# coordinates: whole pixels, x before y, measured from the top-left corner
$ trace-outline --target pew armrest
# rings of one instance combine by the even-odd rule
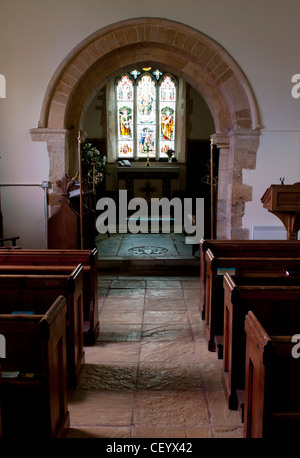
[[[19,236],[12,236],[14,237],[0,238],[0,246],[3,246],[3,243],[7,241],[11,241],[12,246],[16,246],[16,240],[20,239],[19,238]]]

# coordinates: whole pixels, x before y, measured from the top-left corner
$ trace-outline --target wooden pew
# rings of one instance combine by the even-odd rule
[[[249,310],[252,310],[261,322],[263,326],[267,325],[269,330],[274,334],[282,330],[288,334],[293,329],[295,322],[300,323],[300,284],[299,279],[287,277],[283,278],[267,277],[249,278],[233,278],[226,273],[223,281],[224,285],[224,369],[223,374],[225,389],[229,402],[229,409],[236,409],[238,405],[238,390],[241,394],[244,390],[245,374],[245,333],[244,326],[245,318]],[[243,404],[240,409],[243,411]]]
[[[96,249],[90,250],[42,250],[36,249],[32,250],[24,249],[20,249],[17,253],[13,250],[3,253],[0,250],[0,267],[11,266],[16,265],[20,267],[23,266],[71,266],[75,267],[80,263],[84,268],[83,279],[84,294],[83,301],[83,321],[84,345],[93,345],[95,342],[99,333],[98,300],[98,287],[97,279],[98,267],[97,265],[98,253]]]
[[[53,301],[60,295],[65,295],[67,302],[67,356],[68,384],[69,388],[76,387],[81,366],[84,361],[83,332],[83,312],[82,308],[83,284],[83,267],[79,265],[72,272],[65,275],[0,275],[0,289],[1,293],[0,308],[0,314],[8,314],[16,310],[16,303],[20,311],[33,311],[39,314],[44,314],[50,306]]]
[[[2,413],[1,406],[1,394],[2,378],[2,367],[0,363],[0,440],[3,436],[2,429],[2,415],[1,411]]]
[[[206,313],[205,321],[206,329],[206,335],[208,342],[208,347],[209,351],[216,351],[216,336],[222,336],[224,325],[224,301],[223,278],[224,274],[219,272],[226,272],[227,269],[234,268],[234,275],[239,276],[266,276],[285,277],[287,269],[299,269],[300,263],[300,258],[274,258],[262,257],[258,258],[252,257],[248,258],[240,257],[215,257],[209,248],[206,252]]]
[[[300,241],[282,240],[216,240],[204,239],[200,241],[200,311],[202,315],[202,319],[205,320],[206,296],[206,290],[205,286],[206,282],[206,258],[205,254],[208,249],[217,257],[243,257],[247,258],[252,257],[285,257],[287,258],[300,257]]]
[[[66,342],[66,323],[67,303],[64,297],[60,296],[53,303],[44,315],[0,315],[0,333],[4,335],[6,340],[6,358],[2,359],[1,402],[2,437],[11,439],[28,438],[37,438],[41,439],[59,437],[63,436],[63,432],[69,425],[69,414],[67,402]]]
[[[267,326],[263,327],[253,312],[249,311],[245,321],[246,343],[245,409],[244,438],[266,438],[270,439],[283,438],[300,438],[300,372],[299,367],[300,361],[292,356],[292,349],[295,344],[291,342],[294,334],[285,335],[283,331],[275,335],[269,332]],[[296,334],[299,329],[299,322],[296,322],[294,330]]]

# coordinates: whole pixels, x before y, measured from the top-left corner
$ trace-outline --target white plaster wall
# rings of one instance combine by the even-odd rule
[[[243,220],[243,226],[249,228],[251,235],[253,226],[277,226],[284,227],[280,220],[271,213],[264,209],[261,202],[261,198],[268,187],[272,184],[280,184],[280,177],[285,178],[284,184],[293,184],[300,181],[300,131],[280,131],[264,130],[261,137],[261,141],[257,156],[256,171],[243,170],[243,182],[253,187],[252,202],[246,203],[246,211]],[[272,232],[268,238],[272,238]]]
[[[181,22],[197,29],[218,41],[237,61],[249,80],[258,102],[263,128],[257,162],[258,170],[244,172],[245,181],[253,186],[254,202],[246,205],[244,225],[249,228],[255,220],[259,225],[276,223],[274,218],[261,208],[260,198],[266,187],[283,175],[287,183],[298,181],[299,139],[299,118],[300,100],[291,98],[291,76],[300,72],[298,54],[298,28],[300,5],[298,0],[211,0],[174,0],[144,2],[140,0],[117,0],[113,2],[94,0],[29,0],[11,0],[0,4],[0,73],[6,77],[6,99],[0,99],[0,183],[40,183],[48,178],[48,157],[45,143],[31,143],[29,129],[37,127],[44,94],[51,77],[64,58],[75,46],[92,33],[105,26],[118,21],[135,17],[160,17]],[[29,201],[23,201],[24,193],[21,187],[17,192],[21,198],[13,198],[23,204],[18,209],[13,203],[3,202],[6,233],[21,233],[23,247],[34,247],[43,245],[44,224],[41,215],[43,207],[41,198],[35,193]],[[16,228],[16,211],[18,215],[17,221],[27,221]]]

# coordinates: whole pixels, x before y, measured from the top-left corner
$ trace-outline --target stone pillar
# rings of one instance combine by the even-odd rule
[[[249,239],[249,230],[242,227],[243,225],[242,220],[245,210],[245,203],[252,200],[252,187],[243,183],[242,169],[248,169],[253,170],[256,166],[256,155],[259,143],[259,132],[252,130],[239,130],[233,131],[228,134],[215,134],[212,137],[220,150],[219,164],[218,187],[217,220],[217,239]]]
[[[61,179],[69,169],[69,150],[68,152],[69,136],[70,132],[65,129],[34,128],[30,130],[32,141],[42,142],[46,142],[49,156],[49,180],[52,185],[52,189],[49,189],[48,197],[49,215],[53,213],[54,208],[59,206],[59,201],[60,191],[56,184],[56,181]]]
[[[243,178],[242,173],[242,169],[247,169],[252,170],[256,168],[256,155],[259,143],[259,132],[254,130],[248,131],[249,130],[230,132],[230,152],[232,156],[232,184],[231,207],[231,239],[249,239],[249,230],[242,227],[242,220],[245,210],[245,203],[252,200],[252,187],[242,183]]]
[[[228,135],[219,133],[211,136],[213,139],[214,143],[219,149],[219,159],[218,182],[217,209],[216,235],[217,239],[230,239],[230,218],[231,210],[229,198],[231,191],[231,176],[230,169],[228,164],[229,146],[230,141]]]

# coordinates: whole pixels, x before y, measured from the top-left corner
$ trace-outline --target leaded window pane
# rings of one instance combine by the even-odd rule
[[[117,104],[118,126],[118,157],[132,156],[133,152],[134,126],[134,90],[132,81],[128,75],[122,76],[117,85]]]
[[[176,103],[176,87],[175,83],[169,75],[166,75],[162,80],[159,91],[160,111],[160,154],[163,158],[167,150],[170,149],[175,150],[174,146],[175,144],[175,125]]]
[[[176,83],[172,76],[168,74],[161,76],[163,74],[157,68],[154,72],[150,68],[143,68],[144,73],[141,74],[139,70],[134,70],[127,74],[120,76],[117,81],[116,92],[117,101],[118,151],[118,157],[137,157],[146,158],[147,154],[151,157],[167,157],[166,152],[169,149],[175,150],[175,127],[176,105]]]
[[[156,145],[156,87],[154,79],[148,74],[144,74],[139,80],[137,86],[137,156],[145,156],[147,153],[147,147],[149,150],[149,156],[155,157]]]

